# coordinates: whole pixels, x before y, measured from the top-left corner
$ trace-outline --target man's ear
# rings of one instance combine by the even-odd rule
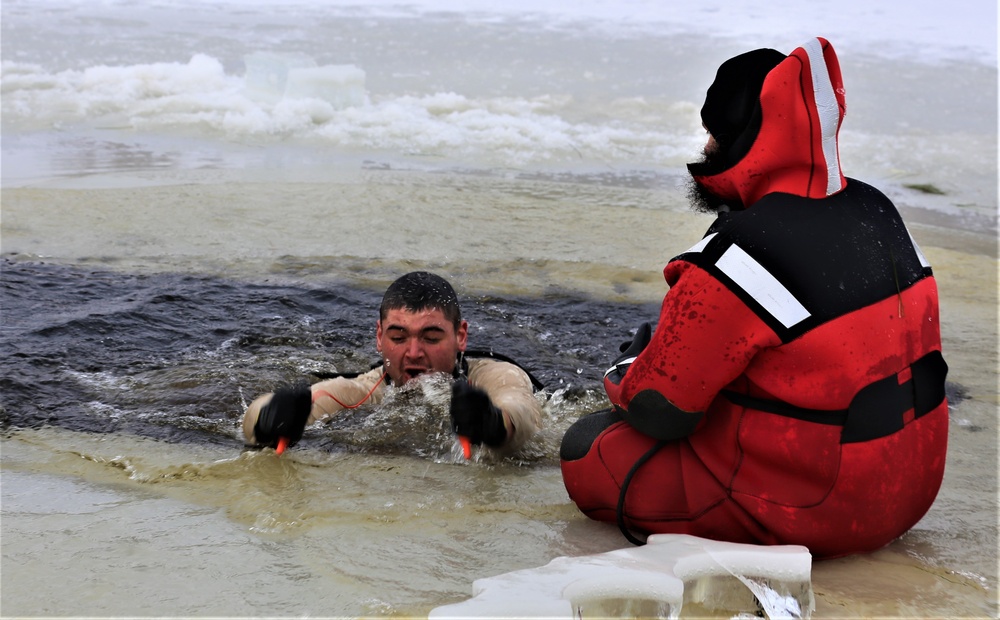
[[[381,342],[382,338],[382,330],[381,321],[377,319],[376,328],[376,351],[381,354],[382,350],[382,346]]]
[[[468,330],[468,321],[462,320],[456,332],[457,343],[459,351],[465,351],[467,346]]]

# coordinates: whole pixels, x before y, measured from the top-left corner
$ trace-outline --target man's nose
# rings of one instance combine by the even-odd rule
[[[405,355],[407,359],[415,359],[422,356],[423,350],[419,339],[411,339],[407,344]]]

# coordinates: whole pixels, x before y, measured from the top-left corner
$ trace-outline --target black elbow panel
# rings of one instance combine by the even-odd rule
[[[655,439],[664,440],[673,440],[690,435],[704,415],[704,412],[691,412],[685,411],[670,403],[668,399],[655,390],[647,389],[636,394],[630,401],[628,410],[622,412],[622,416],[627,423],[642,433]]]

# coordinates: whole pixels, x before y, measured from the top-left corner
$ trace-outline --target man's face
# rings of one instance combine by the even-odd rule
[[[441,372],[451,374],[454,370],[458,352],[466,349],[468,325],[462,320],[457,330],[440,309],[427,309],[415,312],[400,308],[388,310],[385,319],[377,322],[377,349],[382,354],[387,372],[395,385],[401,385],[424,373]]]

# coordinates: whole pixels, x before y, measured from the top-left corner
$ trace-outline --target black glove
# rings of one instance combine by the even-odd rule
[[[620,383],[634,359],[642,352],[651,340],[652,330],[651,322],[644,322],[637,328],[636,333],[632,340],[622,343],[619,348],[622,353],[605,373],[604,377],[606,382],[610,382],[616,385]]]
[[[452,397],[450,409],[453,430],[456,434],[466,437],[474,444],[478,445],[485,442],[488,446],[499,447],[506,441],[507,435],[502,412],[491,402],[489,397],[483,390],[470,386],[465,378],[455,380],[452,389]]]
[[[280,436],[289,439],[288,447],[294,446],[301,438],[312,409],[312,395],[309,386],[300,385],[295,387],[283,387],[274,392],[269,402],[261,409],[254,428],[254,435],[258,443],[263,446],[276,447]]]

